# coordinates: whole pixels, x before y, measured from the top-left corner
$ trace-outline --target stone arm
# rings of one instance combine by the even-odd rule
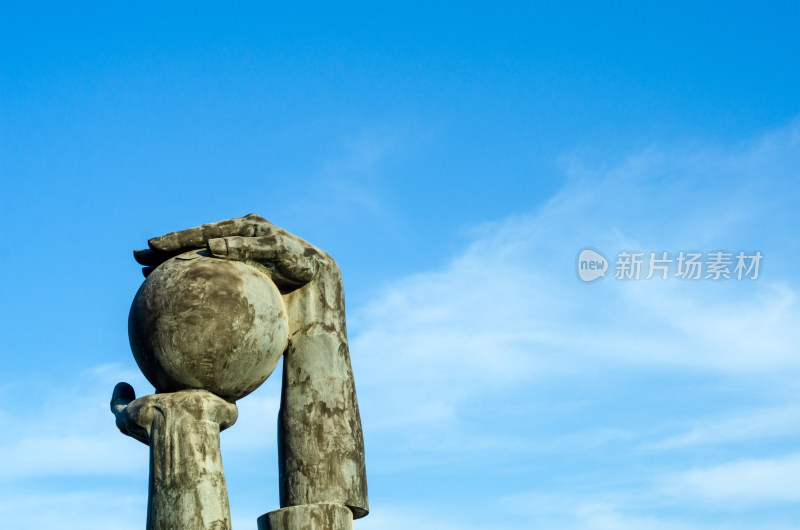
[[[119,383],[112,394],[111,407],[121,432],[141,441],[150,447],[149,499],[146,530],[174,530],[184,528],[212,530],[231,530],[230,510],[220,450],[219,433],[235,423],[238,412],[236,406],[205,390],[187,390],[171,393],[149,395],[136,399],[133,389],[128,383]]]
[[[329,255],[297,237],[254,214],[164,235],[149,241],[150,249],[135,252],[136,260],[147,266],[145,274],[170,257],[188,250],[205,247],[215,257],[242,261],[267,271],[282,292],[289,318],[289,343],[284,355],[282,395],[278,424],[281,507],[326,503],[342,504],[348,507],[356,518],[368,515],[368,502],[363,437],[347,341],[342,278],[338,266]]]

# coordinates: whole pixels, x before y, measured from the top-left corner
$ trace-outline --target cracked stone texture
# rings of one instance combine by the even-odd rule
[[[185,390],[174,393],[150,395],[136,399],[132,388],[125,383],[120,383],[115,390],[111,405],[121,431],[150,446],[150,464],[147,530],[231,530],[230,510],[220,450],[219,432],[235,423],[238,412],[236,406],[205,390]]]

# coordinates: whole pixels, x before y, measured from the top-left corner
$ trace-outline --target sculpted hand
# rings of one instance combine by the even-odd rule
[[[149,240],[149,249],[134,251],[134,257],[141,264],[147,266],[143,271],[146,277],[159,264],[178,254],[192,250],[205,248],[212,256],[263,266],[283,294],[290,320],[290,337],[297,332],[306,333],[312,330],[307,327],[313,322],[330,326],[329,331],[337,331],[346,342],[344,323],[344,302],[341,275],[335,262],[329,255],[300,238],[273,224],[256,214],[209,224],[166,234]],[[313,287],[302,289],[313,282]]]
[[[135,260],[148,267],[144,270],[145,276],[157,265],[178,254],[195,249],[206,248],[213,256],[233,260],[257,262],[267,267],[273,275],[273,281],[286,291],[302,286],[313,279],[321,268],[335,266],[332,258],[312,245],[267,221],[259,215],[250,214],[243,217],[203,225],[153,238],[148,241],[149,249],[134,251]]]

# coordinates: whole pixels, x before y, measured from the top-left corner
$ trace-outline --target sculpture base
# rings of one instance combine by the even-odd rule
[[[330,503],[320,503],[318,504],[301,505],[284,508],[267,513],[258,518],[258,530],[353,530],[353,514],[345,505]]]

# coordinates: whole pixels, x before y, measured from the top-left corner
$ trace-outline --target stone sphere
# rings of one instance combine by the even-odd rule
[[[204,252],[196,251],[176,256],[160,265],[148,276],[136,294],[129,315],[129,336],[132,352],[139,367],[158,392],[172,392],[187,389],[205,389],[231,402],[238,400],[254,390],[269,377],[287,346],[288,322],[285,305],[278,289],[266,273],[251,265],[207,256]]]

